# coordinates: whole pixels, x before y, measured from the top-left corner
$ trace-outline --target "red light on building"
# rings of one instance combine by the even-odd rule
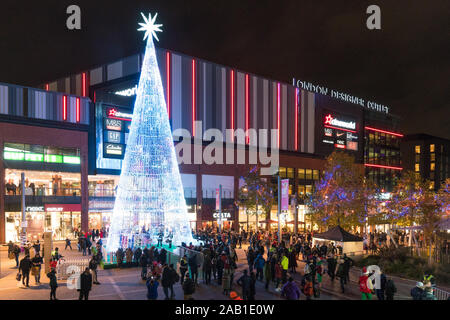
[[[325,120],[325,124],[330,124],[331,126],[333,118],[331,114],[330,114],[328,115],[327,115]]]
[[[369,164],[365,164],[366,167],[382,168],[387,169],[398,170],[402,170],[404,169],[400,167],[388,166],[383,165]]]
[[[246,143],[249,144],[249,134],[248,132],[250,124],[249,113],[249,76],[250,75],[246,74],[245,83],[245,110],[246,120],[245,124],[246,138]]]
[[[67,96],[64,95],[63,98],[63,120],[66,121],[67,119]]]
[[[87,90],[86,85],[86,74],[84,71],[82,74],[82,96],[86,96],[86,90],[87,92],[86,88]]]
[[[404,137],[404,135],[399,133],[396,133],[388,131],[383,130],[370,127],[365,126],[367,127],[365,127],[366,130],[378,132],[387,134],[399,137]]]
[[[280,83],[278,83],[277,86],[277,119],[278,141],[278,149],[280,146],[280,135],[281,137],[280,128],[280,122],[281,104],[281,96]]]
[[[298,148],[298,100],[299,94],[298,96],[299,90],[297,87],[295,90],[295,149],[297,152]]]
[[[78,96],[76,99],[76,122],[79,123],[80,121],[80,99]]]
[[[166,53],[166,69],[167,81],[166,85],[167,105],[167,109],[169,120],[171,116],[170,112],[171,104],[171,77],[170,73],[171,67],[171,58],[170,53],[168,50]]]
[[[234,130],[234,90],[235,92],[234,83],[234,70],[231,70],[231,75],[230,73],[231,81],[231,129]],[[234,140],[234,134],[232,131],[232,140]]]
[[[339,144],[335,144],[335,147],[341,149],[346,149],[346,146],[344,145]]]
[[[353,133],[357,133],[357,131],[347,129],[339,128],[341,127],[336,127],[328,125],[324,125],[324,127],[338,130],[349,132]]]
[[[45,90],[48,91],[49,91],[49,84],[47,84],[49,83],[45,84]]]
[[[196,111],[196,70],[195,59],[193,59],[192,62],[192,129],[193,135],[195,138],[195,131]]]

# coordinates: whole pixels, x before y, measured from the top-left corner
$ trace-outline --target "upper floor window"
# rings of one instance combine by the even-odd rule
[[[434,153],[435,151],[435,144],[431,144],[430,147],[430,153]]]
[[[421,153],[421,149],[420,145],[416,145],[415,148],[415,152],[416,154],[420,154]]]

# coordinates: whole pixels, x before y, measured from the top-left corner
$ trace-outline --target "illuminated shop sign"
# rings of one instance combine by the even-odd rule
[[[123,125],[123,124],[122,120],[110,119],[105,119],[105,127],[107,130],[122,131]]]
[[[137,93],[138,86],[136,84],[134,87],[125,89],[120,91],[116,91],[115,94],[116,95],[124,96],[128,97],[135,96]]]
[[[326,144],[332,145],[336,148],[341,149],[345,149],[353,151],[358,151],[358,144],[357,125],[355,121],[346,117],[336,115],[329,112],[326,112],[323,117],[324,125],[323,137],[322,142]]]
[[[105,154],[109,155],[122,156],[124,152],[124,146],[122,145],[121,145],[109,143],[105,144]]]
[[[334,117],[330,114],[328,114],[325,118],[325,126],[331,128],[335,127],[336,128],[343,128],[347,129],[356,130],[356,122],[352,121],[347,121],[341,120],[335,117]]]
[[[122,135],[120,132],[112,131],[106,131],[105,138],[106,138],[106,142],[111,143],[116,143],[120,144],[122,139],[121,140]]]
[[[26,208],[26,212],[44,212],[45,210],[44,211],[44,206],[27,206]]]
[[[227,212],[222,212],[222,221],[228,221],[226,220],[231,219],[231,213]],[[213,213],[213,218],[218,220],[220,219],[220,215],[217,211],[216,213]]]
[[[117,108],[110,107],[106,109],[106,114],[107,118],[114,119],[122,120],[127,121],[131,121],[133,115],[130,113],[122,112],[117,109]]]
[[[367,101],[364,99],[345,93],[340,92],[336,90],[330,89],[329,88],[313,84],[309,82],[298,80],[293,77],[293,86],[305,90],[319,94],[327,95],[333,98],[337,99],[354,104],[359,105],[368,109],[389,114],[389,107],[372,101]]]
[[[30,153],[19,152],[5,151],[4,154],[4,159],[7,160],[25,161],[30,162],[40,162],[53,163],[76,164],[80,164],[80,157],[76,156],[49,155]]]

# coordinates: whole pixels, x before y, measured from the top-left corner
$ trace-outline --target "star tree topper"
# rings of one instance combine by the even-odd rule
[[[157,17],[157,13],[155,14],[153,18],[152,18],[150,12],[148,19],[146,17],[142,12],[141,14],[144,20],[144,23],[140,23],[138,24],[142,27],[136,30],[141,31],[145,31],[144,40],[151,35],[158,41],[159,41],[156,32],[161,32],[163,31],[159,28],[162,27],[162,24],[155,24],[156,19]]]

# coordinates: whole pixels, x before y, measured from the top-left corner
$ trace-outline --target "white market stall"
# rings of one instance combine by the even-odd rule
[[[343,254],[363,254],[363,238],[354,235],[346,231],[339,226],[337,226],[323,233],[313,235],[313,245],[326,243],[324,244],[328,245],[331,241],[337,246],[341,246],[343,249]]]

